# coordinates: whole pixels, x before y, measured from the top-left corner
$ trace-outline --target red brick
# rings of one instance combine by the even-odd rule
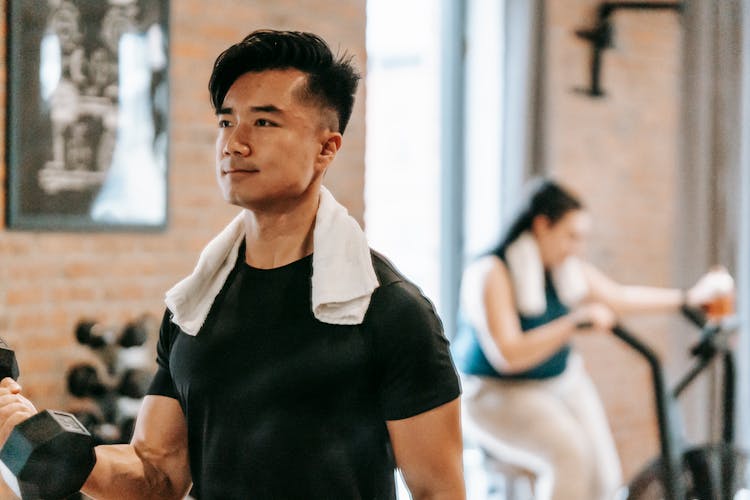
[[[52,289],[50,298],[57,303],[81,301],[93,301],[98,295],[95,285],[84,285],[82,286],[71,283],[65,285],[57,286]]]
[[[18,287],[20,288],[11,288],[6,294],[6,305],[10,308],[14,306],[21,306],[33,304],[38,304],[43,298],[44,292],[38,288]]]

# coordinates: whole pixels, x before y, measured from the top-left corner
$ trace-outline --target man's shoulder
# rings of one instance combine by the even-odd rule
[[[371,256],[374,270],[380,287],[403,281],[408,281],[398,270],[389,259],[382,254],[372,249],[370,249]]]
[[[390,295],[404,295],[402,294],[412,295],[416,298],[424,298],[424,295],[418,286],[403,275],[389,259],[375,250],[371,250],[373,265],[379,284],[378,290],[381,294],[386,293]]]
[[[376,309],[383,310],[407,312],[406,310],[417,308],[434,315],[434,307],[431,301],[425,296],[420,287],[405,277],[390,260],[375,250],[371,250],[373,265],[379,284],[373,296],[373,304]]]

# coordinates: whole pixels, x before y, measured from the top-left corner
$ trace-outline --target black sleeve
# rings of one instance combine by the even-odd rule
[[[376,289],[366,320],[373,337],[373,352],[377,381],[378,397],[385,420],[399,420],[420,414],[457,398],[461,393],[458,377],[449,352],[449,343],[443,332],[442,324],[429,300],[425,298],[415,286],[407,282],[401,281]]]
[[[159,339],[157,345],[157,370],[152,381],[147,393],[149,395],[158,395],[170,397],[178,399],[178,395],[173,382],[170,371],[169,362],[171,348],[176,334],[175,329],[179,328],[171,322],[171,312],[167,309],[164,314],[160,328]]]

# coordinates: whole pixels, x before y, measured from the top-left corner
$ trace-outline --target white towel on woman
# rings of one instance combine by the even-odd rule
[[[361,323],[369,306],[371,295],[378,285],[366,237],[359,225],[325,187],[321,187],[320,200],[313,232],[312,312],[319,321],[331,324],[353,325]],[[244,238],[243,211],[204,248],[192,273],[166,292],[165,302],[172,315],[172,321],[189,335],[197,335],[201,328],[217,295],[221,290],[236,262],[238,251]]]
[[[518,309],[523,316],[537,316],[543,314],[546,310],[545,277],[540,252],[535,238],[530,232],[524,232],[506,248],[505,256],[512,282]],[[588,288],[580,262],[575,256],[571,256],[551,270],[551,278],[560,301],[568,307],[574,306],[588,294]]]

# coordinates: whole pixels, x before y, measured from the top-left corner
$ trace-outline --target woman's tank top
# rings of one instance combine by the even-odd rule
[[[457,334],[452,343],[452,352],[458,369],[466,374],[494,377],[504,379],[545,379],[559,375],[565,370],[570,349],[570,345],[566,344],[548,358],[537,365],[523,372],[517,373],[503,373],[494,369],[485,356],[477,339],[477,332],[459,313]],[[531,317],[519,315],[521,330],[525,332],[550,322],[568,313],[568,309],[560,300],[550,278],[549,273],[545,273],[545,293],[547,307],[543,314]]]

